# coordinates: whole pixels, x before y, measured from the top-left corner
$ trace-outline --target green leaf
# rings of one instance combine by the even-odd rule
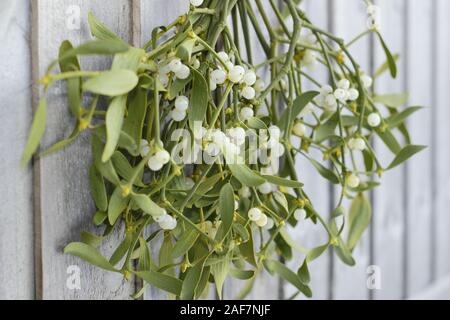
[[[301,282],[306,285],[310,283],[310,275],[308,267],[308,262],[306,258],[303,263],[299,269],[298,268],[297,274]]]
[[[407,103],[409,96],[407,93],[398,93],[393,94],[390,94],[378,95],[373,98],[374,102],[383,104],[389,107],[396,108],[397,108]]]
[[[320,92],[313,91],[309,91],[296,98],[293,103],[291,114],[291,122],[295,120],[301,112],[319,93]],[[289,114],[289,109],[287,108],[284,112],[280,118],[278,122],[278,127],[283,131],[287,130],[287,128],[291,126],[288,122]]]
[[[234,225],[233,223],[233,228],[234,232],[238,234],[243,242],[247,242],[250,238],[249,232],[248,231],[243,225],[239,223],[235,223]]]
[[[112,65],[111,70],[115,71],[118,70],[123,70],[123,69],[131,71],[137,73],[138,70],[144,56],[145,56],[145,52],[143,49],[132,47],[130,47],[128,51],[121,53],[116,54],[113,61]]]
[[[128,115],[124,122],[123,131],[133,138],[137,144],[137,149],[139,149],[142,136],[143,128],[146,117],[147,109],[147,92],[142,89],[137,89],[135,96],[131,99],[130,104],[128,110]]]
[[[105,212],[101,211],[97,211],[95,214],[93,218],[93,223],[97,226],[99,226],[104,223],[104,222],[107,218],[107,214],[105,209]]]
[[[90,263],[91,264],[106,270],[116,272],[120,271],[116,269],[99,253],[99,251],[91,246],[84,243],[78,242],[74,242],[67,245],[64,249],[64,253],[73,255],[78,257]]]
[[[247,120],[248,127],[252,129],[259,130],[266,130],[268,129],[265,123],[259,118],[255,117],[251,117],[251,118]]]
[[[335,184],[339,184],[340,182],[338,177],[335,172],[327,168],[314,159],[310,158],[309,159],[313,166],[314,166],[321,176]]]
[[[168,99],[171,100],[175,99],[180,93],[182,91],[183,91],[186,86],[192,79],[191,75],[190,77],[189,77],[185,79],[176,79],[171,85],[169,89],[169,94]]]
[[[196,70],[191,70],[193,77],[192,91],[191,93],[189,109],[188,113],[189,117],[189,125],[192,130],[194,130],[194,123],[197,121],[203,122],[205,117],[208,104],[208,99],[209,95],[208,88],[206,81],[202,75]]]
[[[299,188],[303,187],[303,184],[300,182],[283,178],[277,176],[273,176],[263,175],[262,177],[268,182],[272,184],[274,184],[278,186],[282,186],[292,188]]]
[[[58,142],[54,144],[50,147],[39,154],[40,157],[46,156],[52,153],[64,148],[70,144],[80,133],[79,127],[77,126],[67,139]]]
[[[352,202],[349,213],[349,231],[347,241],[348,246],[350,250],[353,250],[362,235],[370,223],[371,219],[372,212],[370,203],[362,193],[359,193]]]
[[[78,118],[81,113],[81,78],[71,78],[66,80],[67,86],[67,91],[69,106],[72,113],[74,117]],[[80,70],[80,65],[76,55],[65,59],[61,59],[66,53],[73,49],[72,43],[66,40],[61,45],[59,51],[59,64],[61,72],[67,72],[76,71]]]
[[[93,36],[98,39],[103,40],[113,40],[121,42],[125,44],[126,44],[123,40],[106,26],[96,18],[92,12],[89,12],[88,17],[88,21],[90,28],[92,36]]]
[[[112,157],[111,156],[111,160],[117,172],[121,177],[127,181],[131,181],[132,178],[134,174],[134,170],[135,170],[130,164],[125,156],[119,151],[115,151]],[[144,185],[141,180],[141,175],[142,177],[143,169],[141,173],[138,177],[134,183],[134,184],[138,186],[143,187]]]
[[[386,60],[376,71],[374,75],[374,78],[378,78],[379,77],[383,74],[388,70],[390,65],[389,60]],[[397,62],[399,61],[400,55],[398,54],[394,54],[393,57],[394,61]]]
[[[46,121],[47,104],[45,98],[42,98],[39,103],[37,110],[36,110],[26,146],[21,160],[21,165],[23,166],[27,165],[38,148],[45,131]]]
[[[93,164],[89,171],[89,177],[90,181],[91,193],[97,208],[103,212],[107,211],[108,205],[108,200],[106,191],[106,187],[102,176]]]
[[[341,260],[344,263],[349,266],[354,266],[356,265],[356,261],[354,259],[350,250],[340,236],[338,239],[338,245],[334,248],[337,255]]]
[[[280,277],[294,286],[307,297],[312,297],[312,293],[310,288],[302,282],[297,274],[292,271],[283,264],[275,260],[271,260],[266,263],[270,271],[277,273]]]
[[[190,229],[190,230],[184,232],[180,238],[176,243],[172,250],[171,255],[173,259],[176,259],[185,255],[198,239],[199,235],[198,231],[194,229]]]
[[[390,129],[395,128],[399,126],[404,123],[405,120],[414,113],[422,109],[422,107],[416,106],[415,107],[411,107],[407,108],[401,112],[393,114],[393,115],[386,119],[386,123],[387,123]]]
[[[101,155],[103,151],[104,146],[99,137],[95,133],[92,136],[92,152],[94,160],[94,164],[104,178],[116,185],[120,185],[120,180],[110,160],[104,163],[101,159]]]
[[[111,225],[114,225],[118,218],[125,209],[127,206],[129,201],[128,197],[123,197],[122,193],[122,189],[119,185],[114,191],[111,197],[108,207],[108,219]]]
[[[427,148],[426,146],[414,145],[409,145],[405,147],[396,155],[396,156],[387,169],[390,170],[404,162],[416,154]]]
[[[330,137],[335,135],[335,133],[338,123],[338,114],[336,113],[328,119],[324,124],[319,125],[317,129],[315,131],[315,141],[318,143],[322,142]]]
[[[401,149],[400,143],[397,140],[390,130],[386,130],[383,132],[381,132],[378,130],[376,131],[378,135],[387,147],[395,154],[399,153]]]
[[[389,67],[390,73],[393,78],[396,78],[397,74],[397,68],[396,61],[385,42],[383,38],[379,32],[376,32],[380,40],[382,46],[387,58],[387,62]]]
[[[309,251],[306,257],[307,262],[309,263],[321,256],[328,248],[329,247],[329,243],[314,248]]]
[[[133,201],[138,205],[138,207],[146,213],[152,216],[159,216],[164,215],[165,211],[155,203],[151,200],[149,196],[142,194],[133,194],[132,197]]]
[[[71,50],[66,51],[64,55],[59,57],[59,60],[63,60],[80,55],[112,55],[123,52],[127,51],[130,47],[124,43],[120,41],[114,40],[94,40],[86,42],[79,46]]]
[[[250,169],[250,168],[243,164],[228,164],[228,166],[234,177],[240,181],[244,186],[251,187],[256,187],[264,183],[265,179],[261,177],[261,176]]]
[[[230,275],[234,278],[241,280],[248,280],[254,277],[255,273],[253,270],[242,270],[234,268],[231,268],[230,271]]]
[[[109,160],[113,154],[117,146],[119,140],[124,118],[126,106],[126,96],[120,96],[113,99],[107,111],[106,118],[106,125],[107,139],[105,147],[102,156],[102,161],[105,162]]]
[[[179,296],[181,293],[183,282],[177,278],[161,273],[153,271],[139,271],[135,273],[135,274],[146,282],[155,287],[177,296]]]
[[[133,234],[129,233],[126,233],[125,239],[122,241],[110,257],[109,262],[111,264],[114,266],[118,264],[127,253],[130,249],[130,247],[132,244],[133,238]]]
[[[285,196],[282,192],[278,191],[277,191],[272,194],[276,202],[284,209],[286,213],[289,213],[289,208],[287,200]]]
[[[102,72],[100,75],[93,77],[89,79],[84,83],[83,88],[85,91],[89,91],[94,93],[112,97],[124,95],[134,89],[138,83],[138,79],[137,75],[133,72],[129,70],[123,69],[117,69],[119,70],[114,70]]]
[[[81,238],[82,242],[89,245],[93,247],[97,247],[100,246],[104,238],[91,233],[86,231],[82,231],[81,234]]]
[[[223,234],[226,235],[230,229],[232,225],[234,213],[234,191],[232,186],[228,183],[223,186],[220,192],[219,203],[220,212],[222,220],[223,230]]]
[[[140,251],[139,258],[137,269],[139,271],[148,271],[156,267],[153,262],[152,259],[150,251],[147,245],[147,243],[143,237],[139,237],[139,253]]]
[[[176,56],[182,60],[186,62],[190,61],[193,50],[196,43],[196,39],[187,39],[178,46],[176,52]]]
[[[220,299],[222,299],[223,285],[227,276],[229,272],[230,266],[230,259],[228,255],[226,255],[216,263],[214,263],[211,267],[211,273],[214,277],[216,287],[219,298]]]

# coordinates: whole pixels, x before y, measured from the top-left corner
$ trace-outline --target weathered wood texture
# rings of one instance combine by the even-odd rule
[[[22,151],[26,143],[28,127],[31,119],[30,56],[30,31],[29,16],[30,12],[28,1],[7,1],[0,3],[0,39],[3,44],[0,49],[0,69],[2,88],[0,95],[0,104],[2,113],[0,131],[1,142],[0,147],[0,168],[2,180],[0,187],[0,197],[1,201],[0,214],[0,299],[29,299],[34,297],[33,227],[32,192],[32,173],[31,168],[20,168],[19,163]]]
[[[169,23],[188,8],[188,0],[116,0],[107,2],[98,0],[45,0],[33,1],[19,0],[0,3],[0,37],[4,44],[0,50],[2,125],[0,131],[0,166],[3,182],[0,186],[2,205],[0,212],[0,299],[126,299],[142,284],[123,281],[121,276],[105,272],[62,253],[64,245],[79,238],[80,230],[100,231],[92,228],[91,219],[94,209],[89,193],[87,170],[91,160],[89,138],[84,136],[63,151],[34,162],[34,168],[20,169],[18,163],[26,140],[32,112],[41,94],[36,84],[51,60],[57,55],[60,42],[69,38],[75,45],[90,38],[87,22],[87,13],[92,10],[98,18],[132,44],[141,45],[149,39],[153,27]],[[353,268],[346,267],[337,258],[327,254],[311,265],[314,298],[396,299],[416,296],[433,282],[439,284],[450,271],[450,216],[447,203],[450,199],[450,127],[446,124],[450,115],[447,100],[450,69],[448,58],[450,51],[449,21],[450,5],[447,0],[376,0],[380,7],[382,32],[393,52],[400,52],[399,78],[394,81],[383,75],[376,83],[377,92],[386,93],[405,90],[411,91],[409,104],[428,107],[409,121],[414,143],[430,145],[429,149],[416,157],[404,168],[400,168],[386,174],[382,181],[384,185],[373,193],[374,207],[373,225],[355,251],[357,266]],[[358,0],[306,0],[303,5],[313,21],[326,30],[328,26],[347,41],[365,29],[367,16],[363,2]],[[43,148],[68,135],[72,129],[66,107],[65,88],[63,84],[49,91],[48,126]],[[297,164],[301,179],[305,182],[318,210],[326,216],[335,202],[326,183],[318,182],[312,168],[301,161]],[[351,51],[359,60],[367,73],[386,60],[377,40],[367,38],[352,46]],[[273,299],[286,298],[295,291],[275,278],[263,275],[248,299]],[[293,234],[301,246],[310,247],[326,241],[326,236],[315,232],[320,226],[305,225]],[[381,289],[372,291],[366,288],[366,267],[372,263],[381,269]],[[71,290],[66,286],[68,266],[79,266],[81,273],[81,290]],[[111,60],[103,58],[83,58],[83,68],[103,69]],[[233,298],[242,285],[234,280],[226,283],[225,298]],[[378,140],[374,141],[384,164],[393,158]],[[144,295],[144,299],[166,299],[166,294],[150,288]],[[265,58],[255,38],[253,50],[256,64]],[[111,253],[119,243],[114,240],[100,250]],[[296,254],[290,265],[295,269],[303,259],[302,254]],[[324,83],[328,82],[328,74],[318,71],[318,78]],[[79,12],[80,28],[75,27]]]
[[[352,268],[342,263],[340,259],[335,255],[334,257],[333,268],[332,298],[339,299],[368,299],[368,292],[366,282],[367,275],[366,270],[369,262],[370,252],[370,242],[369,233],[367,230],[363,235],[353,254],[357,264]],[[332,2],[333,7],[331,11],[333,22],[333,32],[339,35],[347,43],[367,28],[367,22],[366,6],[363,1],[353,0],[337,0]],[[370,52],[370,39],[365,37],[350,47],[349,51],[359,63],[362,71],[369,74],[371,69]],[[336,190],[334,202],[337,203],[338,197],[341,191],[340,188]],[[350,201],[344,201],[345,206],[349,207]],[[361,168],[361,162],[357,163]]]
[[[380,188],[375,190],[373,196],[373,223],[372,227],[373,241],[372,246],[373,250],[371,264],[378,266],[381,273],[381,289],[372,291],[375,299],[400,299],[403,295],[403,256],[404,245],[403,241],[404,231],[404,220],[405,210],[403,201],[404,195],[404,168],[400,167],[389,172],[382,177],[382,184]],[[404,42],[405,31],[402,27],[404,23],[405,0],[392,1],[386,0],[380,0],[376,3],[382,8],[381,19],[381,31],[393,53],[404,53]],[[405,91],[405,58],[402,54],[398,67],[398,78],[393,80],[388,72],[375,81],[375,89],[377,93],[384,94]],[[375,139],[375,147],[380,154],[380,160],[385,165],[392,161],[393,155],[380,139]],[[386,61],[386,56],[379,43],[378,39],[374,39],[374,65],[376,69]]]
[[[39,207],[35,207],[36,219],[40,220],[37,225],[36,236],[37,247],[36,254],[40,258],[41,272],[37,275],[37,297],[45,299],[126,299],[133,290],[133,283],[123,283],[122,275],[104,272],[62,252],[63,248],[68,242],[78,239],[81,230],[92,230],[91,216],[96,212],[90,194],[87,173],[91,161],[89,140],[87,136],[83,136],[65,149],[47,157],[40,159],[36,164],[35,197],[39,197]],[[106,6],[104,1],[65,1],[42,0],[33,2],[33,74],[34,82],[43,75],[51,60],[57,56],[59,43],[67,38],[75,45],[91,38],[87,21],[87,13],[92,10],[99,19],[103,21],[126,40],[131,40],[131,7],[129,1],[124,0],[110,1]],[[50,91],[48,100],[47,133],[43,142],[44,148],[70,134],[71,126],[67,126],[71,121],[67,111],[64,85],[59,85]],[[81,290],[71,290],[65,285],[68,277],[67,268],[72,265],[79,266],[81,273]],[[81,61],[84,69],[101,69],[108,66],[110,59],[100,58],[88,58]],[[111,253],[119,242],[111,241],[101,250]],[[81,21],[79,29],[71,18],[77,19],[78,10]],[[36,88],[34,104],[41,93]]]

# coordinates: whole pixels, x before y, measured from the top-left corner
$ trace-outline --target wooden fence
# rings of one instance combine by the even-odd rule
[[[0,3],[0,66],[1,82],[0,170],[2,177],[0,185],[0,299],[126,299],[142,284],[123,280],[120,275],[105,272],[62,253],[63,246],[78,237],[82,229],[92,230],[91,217],[94,207],[90,198],[86,168],[90,161],[90,146],[85,136],[63,151],[36,161],[25,170],[18,166],[36,102],[40,94],[37,81],[56,54],[61,40],[68,39],[76,44],[90,38],[87,23],[87,14],[90,10],[122,37],[137,46],[148,40],[152,27],[167,23],[187,9],[188,0],[19,0]],[[430,297],[426,292],[435,285],[439,285],[432,295],[443,298],[450,298],[448,277],[450,273],[450,217],[449,213],[450,189],[450,110],[448,94],[450,90],[450,0],[376,0],[381,9],[382,31],[392,50],[401,54],[399,78],[395,81],[385,78],[376,85],[379,92],[410,91],[410,105],[420,105],[428,107],[409,122],[414,142],[431,146],[405,166],[385,175],[383,186],[371,194],[374,205],[373,223],[355,252],[357,267],[346,267],[330,253],[311,264],[314,299],[390,299]],[[367,17],[364,2],[360,0],[304,0],[302,4],[314,22],[349,40],[366,27]],[[70,119],[66,111],[64,86],[51,91],[44,147],[67,135]],[[371,73],[385,59],[377,41],[368,37],[351,48],[364,69]],[[281,299],[289,297],[294,290],[278,279],[263,275],[249,299]],[[302,166],[304,180],[321,212],[327,212],[332,207],[334,192],[329,185],[318,181]],[[306,225],[295,233],[296,239],[307,246],[319,245],[324,239],[312,226]],[[81,269],[81,290],[70,290],[66,285],[72,264]],[[381,290],[370,290],[366,283],[371,271],[373,265],[381,274]],[[83,67],[97,69],[107,65],[109,61],[93,58],[83,61]],[[232,298],[239,288],[239,283],[230,280],[225,290],[227,298]],[[148,289],[144,299],[164,299],[165,295],[157,290]],[[70,18],[78,9],[81,17],[80,29]],[[117,244],[113,241],[101,249],[110,253]],[[302,256],[296,256],[292,264],[298,266]],[[383,152],[384,161],[390,160],[388,152]]]

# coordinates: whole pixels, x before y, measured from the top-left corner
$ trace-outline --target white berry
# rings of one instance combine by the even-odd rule
[[[365,149],[366,145],[364,140],[361,138],[354,138],[350,139],[348,144],[350,149],[357,150],[361,151]]]
[[[350,87],[350,81],[346,79],[344,79],[340,80],[337,84],[337,86],[339,89],[348,90]]]
[[[256,95],[256,93],[254,89],[252,87],[248,86],[242,89],[241,94],[245,99],[250,100],[254,99]]]
[[[266,216],[268,215],[262,214],[258,220],[256,221],[255,222],[258,227],[262,227],[261,228],[266,226],[268,222],[268,217]]]
[[[259,79],[255,82],[254,87],[257,93],[258,92],[262,92],[265,88],[265,84],[263,80]]]
[[[230,61],[229,55],[226,52],[222,51],[220,52],[217,53],[217,54],[220,59],[223,63],[225,63],[229,61]]]
[[[175,76],[179,79],[187,79],[190,75],[190,70],[188,66],[184,65],[182,65],[176,73],[175,71]]]
[[[234,203],[234,209],[235,211],[239,209],[239,202],[235,200]]]
[[[230,81],[234,83],[238,83],[242,81],[243,78],[245,73],[245,69],[241,66],[235,66],[231,68],[231,69],[228,76]]]
[[[274,227],[274,223],[273,219],[269,218],[267,219],[267,223],[264,228],[268,230],[272,229]]]
[[[366,75],[362,75],[361,77],[361,81],[362,81],[364,87],[367,88],[371,87],[373,83],[373,79],[370,76]]]
[[[272,192],[272,185],[270,183],[266,182],[264,183],[257,188],[260,193],[264,194],[268,194]]]
[[[245,107],[241,109],[240,114],[240,118],[242,121],[246,121],[253,117],[254,115],[254,110],[248,107]]]
[[[251,192],[249,187],[244,186],[244,187],[241,188],[238,192],[239,196],[242,198],[249,198],[251,196]]]
[[[251,70],[250,70],[245,73],[244,78],[243,80],[245,84],[249,86],[253,86],[256,82],[257,78],[255,72]]]
[[[195,7],[201,6],[203,4],[204,0],[190,0],[191,5]]]
[[[219,69],[212,71],[210,76],[212,81],[215,83],[220,85],[224,83],[226,79],[227,76],[225,71],[221,70],[222,69]]]
[[[168,63],[168,68],[171,72],[176,73],[180,70],[183,65],[183,64],[180,59],[176,58],[172,60],[171,60],[169,64]]]
[[[185,111],[188,109],[189,103],[189,99],[185,96],[178,96],[175,101],[175,108],[179,111]]]
[[[167,164],[170,160],[170,154],[169,152],[165,150],[161,150],[156,153],[155,156],[162,164]]]
[[[360,184],[360,180],[358,176],[353,173],[349,175],[346,180],[347,184],[350,188],[357,188]]]
[[[294,213],[294,218],[298,221],[300,221],[305,220],[307,215],[306,210],[302,209],[296,209]]]
[[[359,97],[359,91],[357,89],[353,88],[348,91],[348,98],[350,101],[354,101],[358,99]]]
[[[149,168],[153,171],[158,171],[162,169],[163,165],[163,164],[160,160],[160,159],[154,156],[153,156],[149,159],[148,164]]]
[[[297,136],[301,137],[305,136],[306,132],[306,126],[301,123],[296,123],[293,128],[293,133]]]
[[[170,114],[172,118],[175,122],[179,122],[185,119],[186,115],[186,111],[181,111],[177,109],[173,109]]]
[[[259,208],[253,208],[248,211],[248,216],[251,221],[255,221],[259,220],[263,213],[262,212]]]
[[[368,117],[368,122],[369,126],[374,127],[378,127],[381,123],[381,118],[379,114],[375,113],[370,113]]]

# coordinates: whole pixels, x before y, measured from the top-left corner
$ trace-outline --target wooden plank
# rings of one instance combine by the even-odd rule
[[[29,21],[30,7],[28,1],[7,1],[0,3],[0,39],[4,45],[0,49],[0,73],[2,73],[0,98],[2,110],[0,133],[1,140],[0,149],[0,170],[2,174],[2,183],[0,187],[2,202],[0,209],[1,222],[0,227],[0,299],[32,299],[34,295],[33,215],[32,200],[32,172],[31,167],[21,168],[19,164],[22,152],[26,144],[28,125],[31,120],[30,52],[29,41],[31,28]]]
[[[381,272],[381,289],[372,291],[374,299],[400,299],[403,294],[403,248],[404,219],[405,209],[403,205],[404,189],[404,167],[399,167],[383,175],[381,182],[381,187],[373,192],[373,259],[372,264],[378,266]],[[405,79],[404,67],[405,51],[403,46],[405,34],[404,26],[405,18],[405,1],[401,0],[395,1],[379,0],[375,3],[381,8],[381,32],[392,52],[401,54],[401,59],[398,64],[398,78],[393,80],[388,72],[375,81],[376,92],[381,94],[399,92],[404,91]],[[375,146],[381,162],[386,166],[392,159],[393,155],[380,139],[375,139]],[[374,59],[376,68],[386,62],[386,56],[378,40],[375,38],[375,54]]]
[[[135,290],[132,281],[125,283],[120,275],[107,272],[91,266],[74,257],[62,254],[62,249],[67,243],[79,239],[80,230],[93,230],[91,220],[95,209],[90,194],[87,174],[91,159],[89,138],[84,136],[64,150],[42,159],[36,163],[38,178],[35,184],[36,192],[35,196],[39,197],[40,203],[36,208],[37,227],[36,234],[37,256],[41,258],[41,271],[38,275],[37,297],[45,299],[125,299]],[[111,1],[107,6],[104,1],[96,0],[60,1],[43,0],[32,2],[33,6],[34,59],[33,70],[34,83],[42,76],[50,61],[58,55],[58,47],[61,41],[68,38],[76,45],[90,38],[87,21],[87,13],[92,10],[98,18],[128,41],[131,41],[131,8],[128,0]],[[64,86],[60,85],[50,91],[48,111],[48,128],[42,147],[46,147],[68,135],[73,122],[68,114]],[[69,275],[67,268],[72,265],[80,267],[81,290],[71,290],[65,285]],[[109,67],[110,60],[102,58],[82,59],[82,67],[89,69],[100,69]],[[79,9],[81,19],[80,28],[76,29],[76,24],[68,25],[68,14],[76,14]],[[111,238],[101,250],[106,254],[112,253],[119,242]],[[39,96],[38,90],[36,90],[34,104]]]
[[[330,186],[317,172],[308,160],[299,156],[296,160],[296,169],[299,175],[300,180],[305,184],[305,191],[309,196],[316,210],[326,219],[328,219],[330,208]],[[309,267],[311,275],[311,289],[313,293],[313,299],[327,299],[329,295],[329,254],[325,254],[311,263]],[[297,228],[291,230],[291,234],[296,242],[309,249],[325,244],[328,240],[328,236],[323,227],[319,224],[315,225],[309,220],[299,224]],[[323,29],[327,29],[328,17],[328,0],[307,0],[301,5],[311,21],[316,25]],[[312,75],[322,84],[326,84],[329,82],[327,69],[318,65],[315,70],[307,69],[306,71]],[[293,260],[288,263],[292,270],[296,271],[303,262],[305,255],[301,253],[295,253]],[[284,283],[284,293],[286,299],[297,291],[292,285]],[[310,83],[305,81],[304,86],[304,91],[313,90],[318,89]],[[310,154],[317,159],[322,161],[323,155],[315,153],[312,149]],[[299,145],[299,139],[295,139],[294,145]],[[299,295],[297,299],[305,299],[304,295]]]
[[[407,194],[406,201],[407,223],[407,292],[408,296],[417,293],[428,285],[431,277],[431,236],[430,232],[431,224],[431,152],[429,148],[413,158],[407,165],[407,183],[405,187]],[[410,93],[410,104],[428,106],[419,115],[413,116],[409,123],[412,141],[416,144],[431,145],[431,114],[432,96],[432,28],[431,13],[432,1],[410,0],[407,4],[408,19],[406,26],[408,33],[408,38],[406,52],[408,52],[407,67],[408,84],[407,89]]]
[[[333,263],[333,278],[332,299],[368,299],[368,291],[366,287],[366,269],[368,265],[370,256],[370,243],[369,232],[365,232],[353,253],[356,262],[356,266],[350,267],[342,263],[340,259],[335,255]],[[367,23],[366,7],[364,2],[356,0],[337,0],[333,2],[334,27],[333,32],[348,42],[367,28]],[[350,49],[351,53],[359,63],[363,71],[367,73],[370,71],[369,51],[370,45],[370,39],[366,37],[354,44]],[[350,205],[349,201],[344,201],[346,208]],[[336,196],[341,190],[336,190]]]
[[[435,130],[434,150],[436,163],[433,163],[435,183],[434,187],[435,219],[434,223],[436,232],[435,242],[436,246],[436,270],[435,279],[439,279],[443,276],[450,274],[450,215],[448,203],[450,196],[450,151],[448,147],[448,141],[450,141],[450,128],[447,121],[450,117],[450,110],[448,107],[448,85],[450,82],[450,62],[448,58],[450,55],[450,39],[448,33],[450,26],[448,18],[450,14],[450,2],[445,0],[437,0],[435,5],[436,7],[435,11],[437,15],[436,23],[437,31],[436,38],[438,46],[436,53],[436,64],[437,70],[435,70],[436,82],[435,91],[436,103],[433,107],[435,114],[434,118],[435,122],[434,126]]]

